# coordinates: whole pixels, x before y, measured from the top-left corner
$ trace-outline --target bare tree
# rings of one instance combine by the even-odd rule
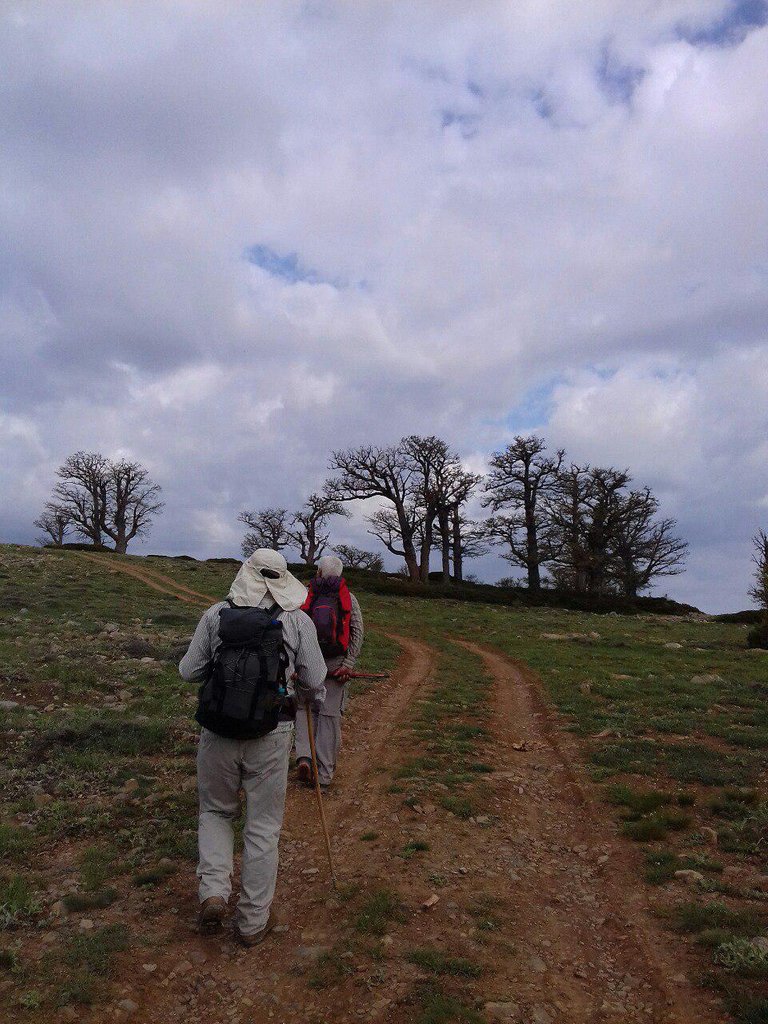
[[[760,530],[753,538],[753,544],[754,550],[752,558],[754,565],[754,584],[749,591],[750,596],[757,601],[758,605],[766,614],[766,618],[768,622],[768,535],[764,530]]]
[[[91,542],[97,548],[103,548],[103,523],[106,517],[109,476],[109,460],[99,453],[79,451],[67,457],[56,473],[62,481],[54,487],[54,503],[68,515],[74,531]]]
[[[47,502],[40,516],[32,524],[44,532],[37,540],[43,546],[50,544],[57,547],[61,547],[66,537],[72,528],[70,513],[65,509],[51,502]]]
[[[122,554],[126,553],[128,543],[135,537],[145,535],[148,531],[152,518],[160,512],[165,505],[158,499],[162,489],[152,482],[146,469],[136,461],[122,460],[109,463],[107,469],[107,488],[101,524],[102,531],[113,540],[115,551]]]
[[[453,577],[456,582],[461,582],[464,578],[463,566],[466,560],[480,557],[489,551],[489,538],[484,523],[478,523],[463,516],[459,505],[455,505],[451,511],[451,549],[453,565]]]
[[[295,514],[285,532],[289,542],[299,549],[302,560],[309,566],[313,566],[325,549],[330,535],[328,531],[324,532],[326,523],[329,518],[336,515],[346,517],[350,515],[349,510],[340,502],[324,494],[311,494],[301,509]]]
[[[491,471],[485,481],[486,497],[483,504],[494,512],[505,510],[503,515],[490,521],[489,536],[508,547],[508,553],[503,557],[512,564],[522,565],[527,570],[529,590],[537,592],[541,589],[541,566],[547,559],[548,545],[542,543],[542,532],[547,528],[541,509],[541,499],[555,487],[564,456],[564,450],[560,449],[552,456],[546,455],[546,442],[540,437],[518,435],[506,449],[491,456],[490,463]]]
[[[378,573],[383,572],[384,566],[383,558],[380,554],[366,551],[352,545],[338,544],[333,548],[346,567],[352,569],[361,569]]]
[[[105,535],[113,541],[115,552],[125,553],[129,542],[136,536],[147,534],[153,517],[161,511],[163,503],[159,501],[160,487],[152,482],[146,469],[136,461],[122,460],[113,462],[99,453],[78,451],[68,457],[56,473],[62,480],[54,489],[54,505],[66,516],[75,532],[92,542],[95,547],[103,548]]]
[[[378,524],[378,513],[370,519],[376,536],[380,535],[376,530],[381,529],[392,545],[399,539],[399,552],[404,558],[411,581],[419,581],[419,565],[415,547],[416,525],[411,497],[415,467],[401,446],[380,447],[367,445],[352,449],[332,452],[330,468],[340,474],[326,484],[326,493],[335,500],[344,501],[382,497],[391,503],[391,510],[381,509],[382,512],[391,511],[393,518],[389,524]],[[391,551],[395,548],[387,544]]]
[[[550,535],[549,541],[555,566],[554,577],[559,586],[590,594],[604,593],[609,588],[613,544],[622,514],[622,506],[618,496],[630,480],[628,472],[607,468],[572,465],[558,473],[556,488],[547,496],[546,506]]]
[[[615,523],[615,534],[611,545],[613,554],[613,572],[625,596],[634,598],[641,591],[649,588],[655,578],[676,575],[684,571],[684,561],[689,545],[674,534],[677,524],[672,518],[656,519],[660,502],[647,486],[624,496],[617,494],[618,514]]]
[[[441,439],[433,435],[427,436],[410,435],[402,439],[401,445],[414,470],[411,480],[411,495],[414,506],[417,510],[421,536],[420,555],[420,577],[422,582],[428,582],[430,554],[434,546],[434,529],[436,520],[441,517],[440,529],[442,542],[444,579],[450,577],[446,558],[449,547],[447,521],[451,509],[459,500],[466,501],[471,490],[479,478],[464,472],[457,454]]]
[[[411,567],[406,556],[406,545],[403,538],[403,529],[400,518],[393,507],[380,507],[376,512],[366,517],[370,528],[368,532],[375,537],[392,553],[404,558],[410,580],[418,580],[420,577],[418,560],[416,560],[416,573],[415,577],[411,575]],[[409,502],[403,509],[411,536],[411,546],[415,555],[417,545],[421,550],[423,529],[423,525],[419,515],[419,511],[413,503]]]
[[[250,532],[246,534],[241,545],[243,557],[246,558],[256,550],[260,548],[269,548],[278,551],[285,547],[289,542],[288,527],[288,510],[283,508],[268,508],[252,512],[244,510],[237,517],[238,521],[249,527]]]
[[[453,563],[453,576],[455,581],[461,582],[463,574],[463,559],[474,557],[465,547],[465,543],[474,527],[462,514],[462,508],[482,478],[478,475],[454,468],[448,477],[439,499],[437,520],[440,539],[443,579],[447,583],[451,577],[451,559]],[[475,535],[475,547],[480,541],[479,535]],[[488,543],[483,542],[486,549]]]

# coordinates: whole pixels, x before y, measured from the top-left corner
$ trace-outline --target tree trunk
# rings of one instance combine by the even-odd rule
[[[424,522],[424,539],[421,543],[421,563],[419,567],[419,578],[422,583],[429,583],[429,556],[432,549],[432,522]]]
[[[537,593],[541,590],[540,573],[540,564],[537,531],[535,517],[535,509],[526,507],[526,561],[529,591]]]
[[[450,555],[451,539],[450,532],[449,513],[447,507],[442,507],[439,513],[438,522],[441,541],[442,571],[444,583],[449,583],[451,578],[450,569]]]
[[[463,557],[462,548],[461,525],[458,507],[453,509],[452,518],[453,546],[453,569],[454,581],[458,583],[463,580]]]

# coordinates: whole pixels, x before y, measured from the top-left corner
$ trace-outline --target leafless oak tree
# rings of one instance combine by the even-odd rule
[[[322,554],[329,540],[330,533],[325,528],[326,521],[333,516],[349,517],[350,512],[342,503],[324,494],[311,494],[301,509],[295,514],[285,532],[289,542],[299,550],[302,560],[309,566],[313,566]]]
[[[152,482],[146,469],[139,462],[128,460],[112,461],[99,453],[78,451],[68,457],[56,473],[62,480],[54,489],[54,505],[67,514],[74,531],[89,540],[98,548],[103,548],[105,535],[113,541],[115,552],[125,553],[129,542],[135,537],[147,533],[153,517],[163,509],[163,503],[159,501],[160,487]]]
[[[102,531],[113,540],[115,552],[122,554],[126,553],[128,543],[134,538],[146,534],[152,519],[164,506],[159,499],[161,488],[152,482],[146,469],[139,462],[128,460],[108,463],[105,511],[101,524]]]
[[[72,528],[70,513],[65,509],[51,502],[47,502],[40,516],[32,524],[43,531],[43,535],[38,538],[38,542],[43,546],[49,544],[58,547],[62,546],[66,537]]]
[[[334,546],[334,550],[347,568],[354,569],[363,569],[372,572],[381,573],[384,568],[383,558],[380,554],[366,551],[351,545],[339,544]]]
[[[650,586],[653,580],[659,577],[677,575],[683,571],[688,544],[674,534],[677,524],[673,518],[656,519],[660,502],[647,486],[624,495],[617,494],[618,516],[615,523],[615,532],[611,545],[613,557],[613,574],[625,596],[633,597]]]
[[[754,584],[749,591],[750,596],[755,600],[768,618],[768,535],[764,530],[760,530],[753,539],[753,554],[752,558],[754,565]]]
[[[109,473],[109,460],[99,453],[79,451],[67,457],[56,473],[62,481],[54,487],[54,502],[69,515],[73,528],[79,535],[92,542],[95,548],[104,548],[103,523],[107,513],[107,492]]]
[[[486,497],[483,504],[496,513],[503,512],[488,521],[488,537],[508,547],[503,557],[512,564],[520,565],[527,570],[529,590],[536,592],[541,589],[541,566],[546,561],[549,548],[542,534],[546,528],[546,520],[542,513],[541,500],[555,487],[565,452],[561,449],[550,456],[546,454],[546,442],[540,437],[518,435],[507,448],[492,455],[490,459],[491,470],[485,482]]]
[[[243,510],[236,518],[250,529],[245,536],[241,545],[243,557],[247,558],[256,550],[260,548],[269,548],[279,551],[289,543],[288,524],[288,510],[283,508],[268,508],[258,511]]]
[[[414,581],[419,580],[419,566],[415,544],[417,530],[412,499],[412,481],[416,468],[401,446],[382,447],[367,445],[331,453],[330,468],[339,474],[327,483],[326,492],[330,497],[343,502],[360,499],[383,498],[391,503],[391,509],[381,508],[381,514],[391,512],[391,517],[384,522],[378,512],[370,518],[374,534],[380,537],[390,550],[395,550],[396,537],[400,545],[397,551],[405,560],[409,578]]]

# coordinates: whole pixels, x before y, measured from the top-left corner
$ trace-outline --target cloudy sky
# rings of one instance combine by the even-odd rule
[[[443,434],[475,468],[517,432],[536,430],[575,459],[630,467],[636,481],[653,486],[691,544],[688,572],[658,588],[712,611],[748,606],[749,538],[768,518],[768,3],[758,0],[529,0],[494,2],[181,2],[6,2],[0,7],[0,499],[1,539],[27,543],[62,458],[78,447],[138,458],[163,487],[167,508],[142,550],[205,556],[238,553],[240,508],[297,504],[323,481],[330,449],[417,432]],[[342,525],[335,536],[372,547],[360,518]],[[491,581],[511,570],[492,558],[476,566]]]

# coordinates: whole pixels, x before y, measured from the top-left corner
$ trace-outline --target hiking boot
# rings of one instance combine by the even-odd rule
[[[203,901],[200,909],[198,921],[201,933],[206,934],[212,934],[219,930],[227,911],[227,902],[222,896],[212,896]]]
[[[297,763],[297,778],[298,782],[308,787],[312,787],[314,783],[312,771],[311,762],[302,758]]]
[[[247,934],[242,933],[239,928],[235,928],[235,937],[239,943],[247,948],[251,948],[260,944],[274,928],[278,923],[278,916],[270,909],[267,922],[264,927],[255,933]]]

